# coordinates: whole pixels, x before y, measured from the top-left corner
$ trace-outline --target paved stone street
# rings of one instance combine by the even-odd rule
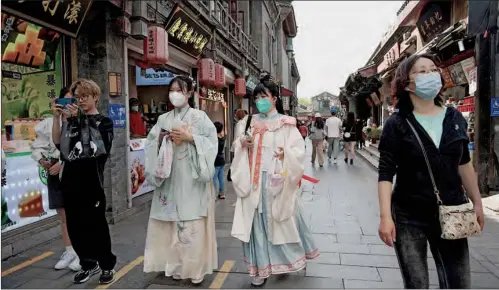
[[[303,186],[302,201],[306,217],[315,237],[315,241],[321,252],[321,257],[309,263],[304,271],[290,275],[274,276],[262,287],[267,288],[402,288],[403,286],[394,251],[382,244],[377,235],[378,217],[377,184],[377,173],[361,159],[357,159],[353,166],[347,165],[342,161],[337,165],[326,162],[324,168],[312,167],[307,156],[307,173],[322,180],[315,187],[308,183]],[[114,252],[118,255],[117,280],[110,288],[184,288],[193,287],[187,282],[176,282],[159,274],[143,274],[141,264],[144,246],[148,212],[144,212],[112,227]],[[58,239],[2,262],[2,288],[94,288],[98,286],[96,277],[84,285],[72,285],[73,274],[68,271],[56,271],[51,269],[61,254],[62,241]],[[216,217],[219,254],[219,265],[223,270],[207,277],[200,288],[251,288],[249,277],[242,259],[241,243],[230,236],[233,211],[234,196],[229,189],[226,201],[217,201]],[[487,209],[487,219],[486,230],[481,237],[471,239],[471,248],[472,288],[499,288],[499,214]],[[430,280],[433,288],[439,287],[434,263],[429,255]]]

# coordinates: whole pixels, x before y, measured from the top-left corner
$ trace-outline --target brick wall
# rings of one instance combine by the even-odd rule
[[[116,36],[112,28],[111,21],[115,15],[113,15],[114,11],[110,11],[109,8],[106,8],[92,19],[91,23],[80,35],[77,40],[78,62],[78,77],[89,78],[95,81],[101,87],[102,95],[99,106],[99,110],[102,114],[108,115],[108,104],[121,104],[125,105],[126,100],[125,96],[110,98],[108,88],[108,72],[115,72],[120,73],[122,77],[122,92],[124,92],[127,84],[124,78],[124,39]],[[114,128],[114,137],[111,155],[106,165],[104,176],[104,184],[106,196],[108,217],[112,224],[116,216],[127,210],[127,162],[126,160],[128,151],[125,128]]]

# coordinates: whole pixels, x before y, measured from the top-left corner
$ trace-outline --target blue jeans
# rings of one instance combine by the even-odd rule
[[[215,188],[218,188],[218,191],[220,194],[224,192],[224,166],[217,166],[219,167],[215,167],[215,171],[214,180],[213,180]],[[217,184],[218,182],[218,186]]]

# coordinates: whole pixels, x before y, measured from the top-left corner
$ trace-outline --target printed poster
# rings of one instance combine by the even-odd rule
[[[60,34],[9,15],[2,13],[2,79],[1,98],[2,128],[6,120],[11,120],[15,118],[41,118],[52,114],[50,109],[51,99],[57,97],[62,87]],[[28,52],[25,51],[28,46]]]
[[[147,181],[145,178],[145,152],[142,148],[142,150],[132,151],[129,152],[129,160],[131,184],[131,189],[132,199],[143,194],[153,191],[154,189]],[[134,140],[131,140],[132,143]]]
[[[2,233],[30,224],[55,215],[56,210],[49,210],[47,183],[47,170],[37,165],[35,161],[31,158],[31,153],[22,154],[7,156],[6,163],[6,185],[2,187],[1,196],[2,206],[1,210],[2,224]]]

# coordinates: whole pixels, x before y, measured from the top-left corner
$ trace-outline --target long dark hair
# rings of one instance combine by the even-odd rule
[[[346,121],[346,125],[350,127],[354,126],[355,124],[355,113],[353,112],[348,112]]]
[[[394,78],[392,82],[391,93],[392,99],[396,102],[395,108],[399,110],[400,113],[405,114],[411,113],[414,109],[409,93],[406,89],[409,84],[410,80],[410,72],[415,63],[421,58],[425,58],[437,63],[433,55],[429,54],[422,54],[420,55],[413,55],[409,57],[400,63],[396,70]],[[434,100],[435,105],[442,106],[443,102],[442,93],[444,89],[442,85],[442,89],[439,94]],[[442,84],[446,82],[440,73]]]
[[[188,105],[192,108],[194,108],[194,93],[193,91],[194,87],[193,82],[189,77],[183,76],[178,76],[174,78],[173,78],[170,83],[170,88],[175,82],[179,86],[182,91],[182,92],[186,92],[190,93],[190,95],[188,99]]]
[[[324,129],[324,121],[321,117],[317,117],[315,118],[315,122],[314,124],[317,129]]]
[[[253,97],[255,97],[259,94],[265,94],[270,93],[272,96],[276,98],[276,109],[278,113],[283,114],[284,114],[283,105],[282,106],[282,101],[279,94],[280,90],[279,86],[275,82],[271,80],[270,75],[266,75],[260,79],[260,83],[256,86],[253,92]]]
[[[59,98],[64,98],[66,94],[70,92],[73,93],[68,85],[67,87],[63,87],[60,91]]]

